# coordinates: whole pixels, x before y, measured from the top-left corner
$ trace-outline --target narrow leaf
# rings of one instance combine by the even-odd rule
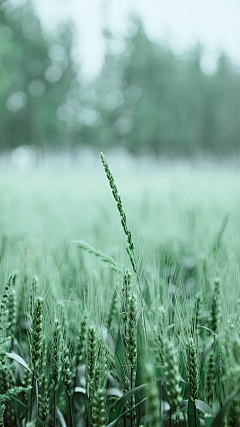
[[[112,408],[112,413],[109,420],[111,422],[117,419],[118,417],[121,413],[125,405],[130,398],[136,393],[144,387],[147,385],[145,384],[143,384],[139,386],[135,388],[134,388],[123,395],[116,403]]]
[[[74,391],[75,393],[79,393],[86,394],[86,389],[82,387],[75,387]]]
[[[195,400],[196,408],[201,411],[204,415],[206,414],[213,415],[213,412],[210,406],[206,403],[200,400]]]
[[[116,369],[118,376],[119,382],[120,380],[121,385],[124,385],[124,379],[129,376],[129,372],[127,368],[127,362],[125,350],[122,338],[120,331],[119,330],[118,334],[115,352],[115,363]]]
[[[212,425],[211,423],[211,427],[223,427],[225,418],[228,412],[235,397],[238,393],[239,392],[239,388],[235,391],[228,397],[223,406],[214,419]]]
[[[111,387],[113,388],[108,388],[106,391],[106,396],[114,396],[120,398],[124,395],[123,394],[121,390],[115,387]]]
[[[58,407],[57,410],[57,418],[59,422],[60,426],[61,427],[67,427],[65,420],[63,416],[63,415],[59,409]]]
[[[118,416],[116,419],[106,426],[107,427],[113,427],[121,417],[128,413],[139,406],[142,403],[148,399],[149,398],[144,398],[142,402],[141,400],[138,404],[135,405],[131,408],[130,408],[126,411]]]
[[[136,375],[136,379],[135,386],[137,387],[145,382],[145,368],[147,361],[148,356],[147,351],[146,339],[142,315],[138,320],[137,331],[137,360]],[[141,400],[143,403],[138,405],[136,410],[137,420],[137,425],[139,425],[144,409],[144,399],[146,396],[146,390],[142,389],[136,396],[135,401],[137,405]]]
[[[26,363],[23,358],[18,355],[14,353],[6,353],[7,357],[8,357],[16,361],[24,367],[31,373],[32,373],[32,372]]]

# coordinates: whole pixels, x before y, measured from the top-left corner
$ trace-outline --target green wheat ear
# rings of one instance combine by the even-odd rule
[[[95,369],[96,365],[97,347],[97,336],[95,328],[92,326],[90,326],[88,332],[87,354],[87,377],[90,397],[92,397],[91,395],[91,391],[92,391],[94,387]]]
[[[132,239],[132,236],[131,231],[128,227],[127,223],[126,214],[123,208],[122,201],[121,197],[119,193],[113,176],[110,170],[110,168],[105,157],[103,153],[100,153],[103,166],[112,191],[113,196],[116,202],[117,202],[117,206],[119,213],[121,217],[121,221],[124,232],[126,234],[127,238],[128,245],[126,249],[130,259],[134,273],[138,276],[138,271],[135,259],[134,250],[134,243]]]
[[[212,302],[211,311],[211,327],[212,331],[216,334],[218,330],[219,317],[220,311],[220,279],[218,278],[217,277],[214,281],[214,289]],[[214,334],[214,338],[215,340],[215,336]]]
[[[81,322],[79,331],[76,338],[75,351],[75,362],[76,370],[82,362],[84,358],[86,344],[87,334],[87,316],[85,313]]]
[[[52,377],[54,388],[54,390],[57,390],[59,378],[61,370],[60,351],[61,338],[60,331],[60,327],[59,320],[55,318],[54,325],[53,333],[52,354],[52,370],[51,368],[52,373]]]
[[[66,394],[70,396],[71,385],[72,381],[72,373],[70,367],[70,357],[69,350],[66,343],[64,342],[63,346],[62,355],[61,362],[62,360],[62,380],[65,388]]]
[[[33,318],[31,332],[32,341],[31,346],[31,352],[33,368],[35,370],[40,358],[42,350],[42,342],[43,320],[43,299],[39,297],[36,302],[34,308]]]
[[[196,348],[194,342],[193,338],[190,338],[186,345],[187,361],[187,373],[190,395],[193,401],[197,400],[198,394],[198,376],[199,378],[198,369],[198,365]]]
[[[117,313],[117,303],[118,301],[117,288],[115,288],[113,294],[112,298],[109,312],[107,322],[107,327],[109,331],[110,331],[112,324]]]
[[[105,418],[106,414],[105,403],[105,390],[102,388],[96,391],[93,399],[92,408],[93,423],[93,427],[105,427]]]
[[[169,402],[172,411],[178,415],[179,413],[180,405],[182,400],[181,397],[181,390],[179,385],[180,377],[178,371],[178,367],[176,353],[173,343],[171,341],[165,340],[164,343],[164,353],[166,381],[166,385]]]
[[[151,427],[159,427],[160,425],[160,408],[159,392],[154,377],[155,377],[153,368],[150,364],[146,364],[146,382],[148,385],[148,400],[147,405],[148,419],[150,423]]]

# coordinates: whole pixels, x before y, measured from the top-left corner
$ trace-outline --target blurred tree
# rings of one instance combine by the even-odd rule
[[[106,52],[102,69],[97,78],[90,82],[85,81],[80,74],[79,66],[71,55],[74,37],[72,22],[62,23],[52,34],[43,31],[31,1],[27,0],[21,7],[13,6],[10,0],[3,0],[0,10],[0,148],[11,148],[21,145],[36,145],[43,150],[53,147],[74,147],[82,144],[101,149],[123,147],[135,155],[148,154],[163,156],[226,155],[238,155],[240,146],[240,74],[223,54],[219,57],[216,72],[210,75],[204,74],[201,65],[204,49],[198,45],[181,57],[174,54],[168,46],[159,44],[149,39],[138,16],[132,14],[128,32],[125,37],[116,37],[105,28]]]
[[[67,124],[74,112],[74,107],[79,102],[77,73],[70,55],[73,37],[72,24],[68,23],[61,24],[54,34],[48,34],[44,33],[31,1],[27,1],[24,5],[17,7],[12,5],[10,1],[4,0],[0,9],[0,108],[1,112],[0,133],[0,148],[31,144],[44,148],[54,145],[70,145],[74,137],[74,132],[70,133]]]
[[[153,153],[158,156],[163,155],[171,155],[190,156],[203,153],[223,155],[227,153],[232,154],[239,152],[239,122],[240,110],[239,106],[240,94],[239,88],[240,78],[239,72],[233,70],[229,61],[226,57],[220,57],[217,71],[212,75],[205,75],[201,68],[203,49],[197,44],[188,54],[181,57],[175,56],[167,46],[162,46],[149,40],[144,30],[141,20],[136,16],[131,17],[131,30],[125,39],[119,41],[106,31],[107,49],[103,68],[95,83],[98,99],[97,107],[102,117],[102,122],[98,130],[104,141],[110,147],[114,145],[122,145],[135,154]]]

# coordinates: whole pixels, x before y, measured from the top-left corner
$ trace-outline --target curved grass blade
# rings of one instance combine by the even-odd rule
[[[195,400],[196,408],[201,411],[205,416],[205,414],[212,415],[213,415],[213,411],[210,406],[206,403],[200,400]]]
[[[137,331],[137,360],[136,375],[136,379],[135,386],[137,387],[145,382],[145,368],[147,361],[148,355],[148,351],[146,343],[144,327],[143,323],[143,319],[141,316],[138,320]],[[146,390],[143,389],[136,395],[135,400],[136,404],[139,404],[136,411],[137,419],[137,425],[139,425],[141,419],[143,414],[144,408],[144,399],[146,397]],[[141,405],[140,402],[141,401],[143,402]]]
[[[116,419],[120,416],[123,409],[129,399],[140,390],[146,386],[146,384],[143,384],[130,390],[121,397],[112,407],[112,413],[110,416],[110,420],[109,418],[110,424],[112,421],[116,421]]]
[[[228,397],[223,406],[214,419],[211,425],[211,427],[223,427],[225,418],[235,397],[238,393],[240,389],[239,387],[237,390],[236,390]]]
[[[137,404],[135,405],[131,408],[130,408],[126,411],[118,416],[116,419],[106,426],[107,427],[113,427],[120,418],[125,415],[129,412],[136,408],[137,407],[141,404],[148,399],[147,397],[145,398]]]
[[[32,374],[32,372],[26,363],[23,358],[18,355],[14,353],[6,353],[7,357],[8,357],[16,361],[20,364],[25,368]]]

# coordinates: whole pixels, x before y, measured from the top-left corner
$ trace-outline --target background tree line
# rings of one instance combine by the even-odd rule
[[[121,40],[117,40],[108,30],[104,30],[106,45],[106,52],[102,68],[98,76],[89,83],[82,77],[79,65],[71,55],[74,38],[72,22],[61,23],[55,31],[50,33],[44,32],[30,0],[20,7],[13,6],[9,0],[4,0],[0,9],[0,149],[12,148],[22,145],[35,145],[43,151],[60,147],[76,148],[82,145],[104,150],[122,146],[132,153],[138,155],[143,154],[189,156],[203,154],[222,156],[226,155],[235,156],[239,154],[240,142],[240,71],[233,67],[229,59],[223,53],[218,59],[216,71],[209,76],[200,69],[203,52],[200,45],[180,57],[174,54],[169,47],[151,41],[144,30],[141,20],[136,16],[131,17],[132,28]]]

